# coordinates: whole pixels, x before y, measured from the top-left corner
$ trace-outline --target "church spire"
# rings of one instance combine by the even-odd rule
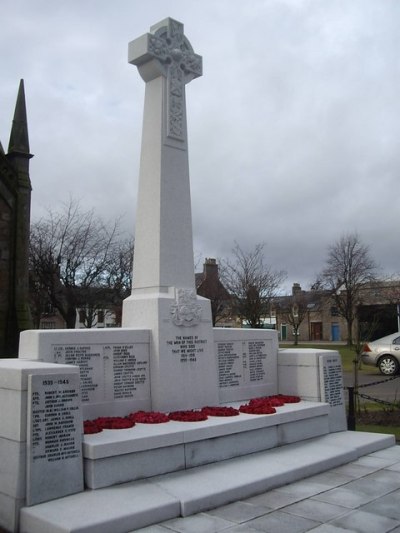
[[[12,126],[8,150],[8,154],[21,154],[30,155],[27,120],[24,85],[23,79],[21,79],[20,83]]]

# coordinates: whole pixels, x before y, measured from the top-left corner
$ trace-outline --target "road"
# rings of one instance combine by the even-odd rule
[[[373,368],[359,372],[359,393],[390,402],[400,404],[400,375],[389,381],[384,381],[388,379]],[[351,372],[344,372],[343,375],[344,387],[354,386],[354,374]],[[361,386],[371,383],[375,383],[376,382],[380,382],[377,384],[365,387]],[[345,396],[347,396],[347,391],[345,391]]]

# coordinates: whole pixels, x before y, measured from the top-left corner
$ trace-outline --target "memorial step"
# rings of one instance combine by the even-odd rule
[[[20,533],[41,533],[45,531],[92,533],[124,533],[179,516],[186,516],[258,494],[355,460],[362,456],[395,445],[394,436],[368,433],[343,431],[322,436],[246,456],[152,478],[97,490],[92,490],[21,509]]]
[[[243,413],[233,417],[209,417],[207,421],[195,422],[178,422],[172,421],[162,424],[138,424],[132,428],[118,431],[114,430],[105,430],[101,433],[85,436],[83,446],[85,481],[87,487],[95,489],[199,466],[249,454],[329,433],[329,405],[324,403],[301,401],[300,403],[288,404],[277,408],[276,414],[266,415],[251,415]],[[229,404],[236,408],[240,404]]]

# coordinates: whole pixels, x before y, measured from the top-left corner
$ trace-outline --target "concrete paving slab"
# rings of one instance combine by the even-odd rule
[[[355,509],[359,507],[368,503],[376,498],[375,496],[364,494],[366,493],[357,493],[352,490],[345,488],[337,488],[320,494],[313,497],[312,499],[317,501],[321,501],[346,507],[350,509]]]
[[[346,490],[348,490],[376,498],[380,497],[393,491],[400,488],[400,476],[395,472],[383,470],[366,476],[360,479],[352,481],[345,486]]]
[[[397,490],[378,499],[362,507],[364,511],[389,517],[395,519],[400,520],[400,490]]]
[[[390,458],[374,456],[367,456],[359,458],[354,464],[357,465],[362,465],[373,468],[377,470],[390,466],[398,462],[398,458],[390,457]]]
[[[209,510],[207,514],[220,517],[234,522],[240,524],[248,521],[272,511],[273,509],[263,506],[259,506],[252,504],[248,502],[239,501],[228,505],[220,507],[216,509],[210,511]]]
[[[237,525],[225,531],[224,533],[259,533],[260,531],[261,530],[257,530],[250,527],[246,524],[242,524],[244,525]]]
[[[330,487],[324,484],[314,480],[314,475],[312,478],[299,481],[279,488],[277,492],[283,492],[291,494],[298,497],[298,498],[302,499],[314,496],[329,489]]]
[[[294,516],[281,511],[275,511],[264,516],[251,521],[247,523],[248,526],[261,531],[277,533],[302,533],[318,526],[319,522],[297,516]]]
[[[332,525],[333,524],[323,524],[312,530],[313,533],[350,533],[355,530],[346,529]]]
[[[326,522],[343,515],[349,512],[348,508],[323,502],[319,502],[314,500],[307,499],[305,500],[285,507],[284,512],[319,522]]]
[[[247,499],[246,498],[246,502],[250,503],[257,506],[264,506],[267,508],[271,508],[275,510],[279,509],[303,499],[304,497],[288,493],[285,493],[279,490],[271,490],[267,492]]]
[[[319,474],[312,476],[313,481],[321,484],[327,487],[327,490],[341,486],[353,480],[355,478],[342,473],[338,473],[334,470],[330,470],[330,471]]]
[[[346,464],[333,469],[329,472],[339,474],[344,474],[353,479],[357,479],[365,476],[377,470],[375,467],[367,466],[365,465],[355,464],[355,462],[351,462],[351,464]]]
[[[400,489],[400,476],[395,472],[388,469],[384,469],[367,476],[373,483],[378,482],[387,485],[391,490]]]
[[[180,533],[216,533],[225,530],[236,524],[231,521],[225,520],[219,517],[201,513],[194,516],[183,518],[178,518],[167,522],[163,525],[173,530],[172,531]]]
[[[400,525],[400,522],[391,518],[381,516],[360,510],[358,510],[336,519],[331,522],[332,525],[336,525],[345,529],[361,533],[385,533],[393,530],[395,527]]]

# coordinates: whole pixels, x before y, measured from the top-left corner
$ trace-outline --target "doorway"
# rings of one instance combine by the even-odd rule
[[[332,323],[331,326],[331,337],[332,341],[340,341],[340,325],[337,323]]]
[[[310,340],[314,341],[318,341],[322,340],[322,322],[311,322],[310,327]]]

